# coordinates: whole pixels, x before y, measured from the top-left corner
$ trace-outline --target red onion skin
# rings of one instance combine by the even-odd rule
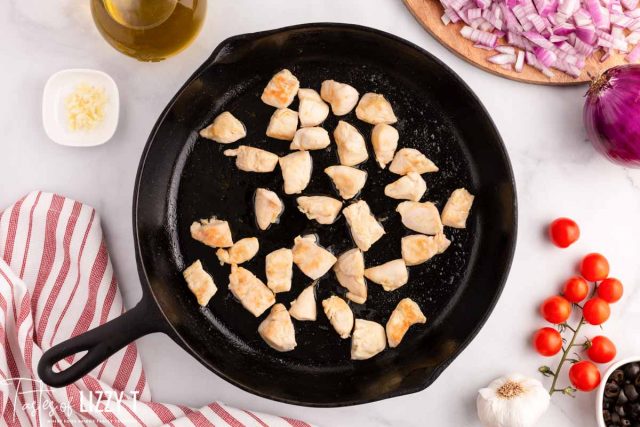
[[[604,72],[600,77],[593,81],[587,93],[583,113],[583,117],[588,136],[595,148],[601,153],[614,162],[629,167],[640,168],[640,64],[632,64],[614,67]]]

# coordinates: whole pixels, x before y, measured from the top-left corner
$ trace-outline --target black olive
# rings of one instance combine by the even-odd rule
[[[635,401],[637,400],[639,396],[638,392],[633,384],[628,384],[624,386],[624,392],[629,400],[631,401]]]
[[[628,402],[628,398],[625,393],[624,390],[621,390],[618,396],[617,403],[619,406]]]
[[[603,410],[603,419],[605,422],[605,423],[610,421],[611,419],[611,413],[607,410]]]
[[[627,427],[631,426],[631,421],[625,418],[621,420],[621,425]]]
[[[632,379],[636,377],[640,372],[640,364],[636,363],[631,363],[624,366],[624,373],[627,378]]]
[[[620,386],[614,382],[610,382],[605,385],[604,397],[613,398],[617,397],[617,396],[620,391]]]
[[[617,383],[622,382],[625,376],[624,372],[620,369],[615,369],[617,370],[614,370],[610,377],[611,380]]]

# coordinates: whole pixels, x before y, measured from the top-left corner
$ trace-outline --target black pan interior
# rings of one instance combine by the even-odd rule
[[[428,386],[475,334],[492,309],[508,272],[515,240],[515,191],[509,162],[499,136],[483,107],[471,92],[449,69],[424,51],[394,37],[362,27],[338,25],[309,25],[230,39],[221,46],[176,96],[154,129],[141,164],[135,214],[142,277],[172,326],[174,338],[220,376],[252,392],[277,400],[306,405],[333,406],[361,403],[416,391]],[[269,150],[279,155],[288,154],[288,142],[269,139],[264,134],[273,109],[260,101],[260,94],[272,75],[284,67],[294,72],[303,86],[319,90],[322,80],[333,79],[353,85],[360,93],[375,92],[386,95],[399,119],[400,146],[420,149],[440,167],[440,172],[424,175],[428,188],[425,198],[442,208],[452,190],[464,186],[477,196],[466,230],[445,229],[453,243],[448,251],[422,265],[410,268],[410,283],[394,292],[385,292],[377,284],[369,283],[369,298],[364,305],[349,303],[357,317],[384,323],[400,299],[410,297],[420,305],[428,319],[427,325],[413,327],[397,349],[388,349],[369,361],[350,361],[350,340],[340,340],[322,313],[320,301],[333,294],[345,295],[331,272],[317,283],[318,322],[295,322],[297,349],[281,354],[268,347],[256,333],[260,321],[247,312],[227,290],[229,266],[220,266],[213,250],[191,239],[188,228],[192,221],[213,216],[229,220],[235,240],[256,235],[261,244],[259,255],[244,265],[264,281],[264,256],[277,248],[290,247],[297,235],[316,234],[321,244],[336,254],[355,247],[343,216],[330,227],[312,222],[296,209],[295,196],[284,196],[279,169],[269,174],[243,173],[221,152],[231,147],[206,140],[197,135],[218,113],[228,110],[246,124],[248,136],[239,143]],[[388,233],[365,254],[365,265],[372,266],[400,257],[400,238],[412,233],[403,227],[395,210],[398,202],[384,196],[384,186],[399,177],[378,167],[369,143],[370,160],[358,167],[368,172],[367,186],[358,198],[367,202]],[[285,199],[285,212],[279,222],[263,233],[256,227],[251,203],[257,187],[273,189]],[[220,289],[207,307],[200,310],[181,277],[181,270],[199,258]],[[334,143],[327,150],[312,151],[314,170],[312,180],[304,194],[338,196],[323,169],[338,162]],[[288,305],[311,281],[295,267],[292,291],[277,294],[277,301]],[[356,126],[369,142],[372,126],[359,121],[353,113],[340,118]],[[323,125],[331,134],[338,121],[332,114]]]

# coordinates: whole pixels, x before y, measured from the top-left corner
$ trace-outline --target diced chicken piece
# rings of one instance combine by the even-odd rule
[[[278,163],[278,156],[268,151],[252,147],[240,145],[237,149],[224,150],[224,155],[230,157],[236,157],[236,165],[240,170],[250,172],[257,172],[264,173],[273,171]]]
[[[315,236],[311,235],[301,237],[299,236],[294,239],[294,246],[292,250],[293,254],[293,261],[300,269],[303,273],[312,279],[315,280],[321,277],[334,265],[337,260],[335,256],[328,251],[317,244]]]
[[[315,321],[317,317],[317,313],[315,293],[315,284],[312,284],[303,290],[295,300],[291,302],[291,306],[289,312],[292,317],[300,321]]]
[[[334,185],[342,198],[346,200],[350,199],[356,196],[365,185],[367,178],[367,172],[349,166],[338,165],[327,167],[324,171],[332,180]]]
[[[268,105],[278,108],[286,108],[292,103],[299,89],[299,80],[287,69],[283,69],[272,77],[262,93],[261,100]]]
[[[423,203],[411,201],[406,201],[399,204],[395,211],[400,213],[403,224],[408,228],[419,233],[430,235],[436,235],[443,233],[443,227],[437,207],[432,202],[425,202]]]
[[[342,207],[342,202],[327,196],[302,196],[297,198],[298,209],[307,216],[308,219],[316,221],[321,224],[333,224]]]
[[[475,197],[464,188],[460,188],[453,191],[446,204],[443,210],[441,219],[444,225],[455,228],[466,228],[466,222]]]
[[[385,124],[379,124],[373,127],[371,139],[377,161],[382,169],[383,169],[392,161],[398,145],[399,135],[398,131],[392,126]]]
[[[288,311],[284,305],[279,303],[273,306],[269,314],[260,324],[258,328],[259,334],[269,346],[278,351],[285,352],[293,350],[297,344],[295,338],[295,329]]]
[[[348,114],[355,107],[358,102],[359,94],[357,90],[351,86],[346,84],[337,82],[333,80],[325,80],[321,86],[321,98],[330,104],[334,115],[341,116]]]
[[[356,319],[353,334],[351,346],[351,360],[366,360],[378,354],[386,348],[386,339],[385,330],[383,326],[375,322],[362,319]]]
[[[229,144],[238,141],[246,136],[246,129],[243,123],[240,121],[229,112],[225,111],[216,117],[210,125],[200,131],[200,135],[205,138],[210,139],[216,142],[224,144]]]
[[[272,224],[277,222],[284,209],[284,205],[282,201],[275,192],[262,188],[257,188],[254,199],[254,207],[256,220],[258,227],[262,230],[266,230]]]
[[[359,249],[365,252],[377,241],[385,234],[385,230],[372,214],[367,203],[361,200],[343,209],[343,213],[350,228],[352,236]]]
[[[411,266],[418,265],[425,262],[437,254],[443,253],[449,246],[451,242],[446,237],[444,234],[438,234],[434,236],[427,236],[420,234],[407,236],[402,238],[401,243],[401,251],[403,260],[407,266]]]
[[[411,148],[403,148],[397,151],[389,167],[389,171],[396,174],[403,175],[413,172],[420,174],[432,172],[437,172],[439,169],[434,163],[418,150]]]
[[[206,306],[210,300],[215,294],[217,292],[217,288],[212,278],[203,268],[200,260],[197,260],[186,269],[184,270],[183,275],[191,292],[195,295],[200,306]]]
[[[396,259],[377,266],[366,269],[364,273],[366,278],[382,286],[385,291],[392,291],[404,285],[408,282],[408,270],[403,260],[401,259]]]
[[[353,328],[354,322],[354,315],[347,303],[341,298],[337,296],[332,296],[322,301],[322,304],[325,314],[333,327],[341,338],[345,339],[349,337]]]
[[[308,127],[297,130],[290,146],[290,150],[317,150],[327,148],[330,144],[330,138],[328,133],[324,128],[318,127]]]
[[[409,298],[403,298],[398,304],[392,313],[386,325],[386,334],[389,346],[389,347],[394,348],[398,346],[409,328],[415,324],[422,324],[426,323],[426,318],[417,304]]]
[[[229,289],[234,296],[238,299],[245,309],[252,313],[256,318],[263,314],[265,310],[272,306],[275,302],[275,297],[272,291],[258,278],[254,274],[242,267],[236,265],[232,265],[229,277]]]
[[[231,247],[233,243],[231,232],[228,222],[226,221],[216,219],[216,216],[209,219],[203,219],[198,222],[193,222],[190,227],[190,230],[192,238],[208,246],[215,248],[222,248]]]
[[[301,126],[306,127],[318,126],[326,119],[329,113],[329,107],[315,90],[311,89],[298,89],[299,107],[299,114]]]
[[[266,136],[276,139],[290,141],[293,139],[297,129],[298,121],[298,113],[287,108],[282,108],[276,110],[272,115],[266,131]]]
[[[282,248],[269,253],[265,258],[265,269],[267,280],[267,286],[275,293],[284,292],[288,292],[291,288],[293,269],[293,254],[291,250],[287,248]]]
[[[363,136],[359,133],[357,129],[348,123],[343,121],[339,121],[338,125],[334,131],[334,138],[338,148],[338,155],[341,165],[354,166],[368,160],[368,154]]]
[[[389,102],[383,95],[374,93],[367,93],[361,98],[356,110],[357,118],[363,121],[374,125],[383,124],[392,124],[398,121]]]
[[[229,249],[219,249],[215,252],[221,264],[221,265],[228,264],[240,264],[250,260],[256,255],[259,249],[259,243],[257,238],[252,237],[250,238],[245,238],[238,241]]]
[[[427,188],[426,183],[423,178],[419,174],[412,172],[387,185],[384,191],[387,196],[395,199],[406,200],[419,201],[425,193]]]
[[[351,249],[341,254],[338,259],[334,267],[334,271],[337,279],[341,286],[345,287],[348,291],[346,295],[348,299],[358,304],[363,304],[367,298],[367,286],[364,277],[364,258],[362,252],[358,249]]]
[[[286,194],[299,194],[306,188],[309,183],[312,171],[312,158],[308,151],[299,151],[297,152],[291,153],[279,159],[280,166],[284,182],[284,190]]]

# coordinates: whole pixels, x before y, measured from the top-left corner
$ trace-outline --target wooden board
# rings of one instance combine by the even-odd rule
[[[613,66],[627,63],[623,54],[614,54],[604,62],[600,61],[601,51],[588,59],[580,77],[575,78],[554,69],[554,77],[549,78],[533,67],[526,65],[521,73],[504,69],[498,65],[487,62],[487,58],[498,53],[474,47],[474,43],[460,36],[460,30],[465,23],[450,24],[445,26],[441,19],[443,8],[438,0],[402,0],[414,16],[433,37],[455,54],[474,65],[488,72],[510,79],[528,83],[551,85],[574,85],[581,84],[591,81],[593,76],[597,76],[603,71]]]

